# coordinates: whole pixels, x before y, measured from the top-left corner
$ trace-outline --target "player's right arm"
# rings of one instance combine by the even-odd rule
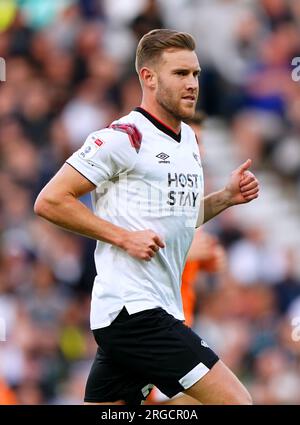
[[[164,247],[163,242],[157,234],[150,230],[136,231],[129,231],[113,224],[97,216],[79,200],[80,197],[96,188],[97,180],[103,180],[108,178],[109,168],[124,166],[111,155],[111,147],[107,147],[101,151],[100,149],[95,150],[95,154],[89,157],[89,161],[85,161],[85,158],[80,157],[80,153],[93,143],[93,140],[88,139],[82,149],[75,154],[80,159],[65,164],[43,189],[37,198],[34,207],[35,213],[53,223],[67,230],[77,233],[81,235],[112,244],[124,250],[130,255],[142,260],[150,260],[160,248]],[[92,170],[90,176],[91,180],[83,175],[80,170],[76,169],[70,164],[74,164],[85,173],[88,174],[89,163],[101,164],[102,159],[106,164],[106,168],[95,170],[95,165],[91,166]],[[112,167],[108,167],[110,161],[113,161]],[[118,154],[125,157],[119,149]]]

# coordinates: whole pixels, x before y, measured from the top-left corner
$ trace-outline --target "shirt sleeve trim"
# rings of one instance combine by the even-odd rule
[[[98,184],[96,180],[92,179],[91,178],[86,176],[82,171],[83,170],[80,170],[74,165],[69,162],[69,160],[68,160],[65,162],[69,165],[80,174],[86,179],[89,181],[96,187],[98,186]]]

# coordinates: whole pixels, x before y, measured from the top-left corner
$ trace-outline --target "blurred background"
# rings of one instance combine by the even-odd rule
[[[96,348],[89,326],[90,293],[94,276],[93,254],[94,242],[63,231],[33,215],[33,203],[40,190],[74,150],[80,146],[90,132],[101,128],[139,104],[141,92],[133,64],[137,42],[144,33],[154,28],[167,27],[190,32],[196,39],[201,67],[199,108],[206,116],[201,133],[207,192],[221,188],[232,169],[249,157],[253,160],[253,169],[261,183],[261,197],[252,203],[230,209],[206,225],[204,230],[225,251],[225,264],[220,271],[208,268],[196,272],[195,279],[196,304],[193,327],[217,352],[248,388],[255,402],[262,404],[300,404],[300,396],[300,82],[293,81],[291,60],[300,55],[300,1],[294,0],[0,0],[0,56],[6,60],[6,81],[0,82],[0,315],[6,325],[6,341],[0,342],[0,404],[82,404],[85,383]]]

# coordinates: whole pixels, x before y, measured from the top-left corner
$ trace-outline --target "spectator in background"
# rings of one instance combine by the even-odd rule
[[[187,260],[182,277],[182,285],[181,290],[185,315],[185,321],[188,326],[192,327],[196,304],[196,292],[195,287],[197,275],[202,272],[217,273],[224,271],[226,262],[225,256],[225,251],[215,237],[200,228],[196,232],[188,254]],[[205,157],[205,152],[202,140],[201,131],[205,117],[203,113],[197,111],[191,119],[184,121],[191,126],[195,133],[200,153],[201,158]]]

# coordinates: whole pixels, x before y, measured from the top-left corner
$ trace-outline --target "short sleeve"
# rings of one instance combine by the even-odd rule
[[[66,162],[73,167],[90,181],[97,186],[103,182],[107,181],[116,176],[133,168],[137,158],[137,152],[132,145],[126,133],[109,128],[91,133],[87,138],[82,147],[73,154]]]

